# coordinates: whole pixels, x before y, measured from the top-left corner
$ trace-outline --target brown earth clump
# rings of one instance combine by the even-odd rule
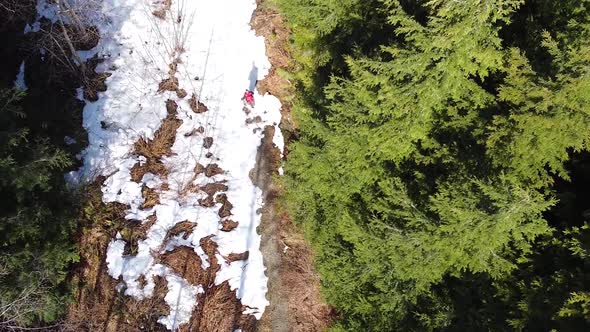
[[[227,195],[225,194],[219,194],[215,199],[216,202],[222,204],[222,207],[219,209],[218,214],[221,218],[225,218],[231,216],[231,209],[233,208],[233,204],[227,199]]]
[[[221,222],[222,226],[221,230],[227,232],[231,231],[238,227],[239,223],[229,219],[226,219]]]
[[[166,104],[168,112],[168,114],[162,122],[161,126],[155,133],[153,139],[149,140],[141,138],[135,143],[134,148],[135,154],[142,155],[150,161],[150,159],[157,162],[163,156],[172,156],[172,147],[175,141],[176,133],[182,122],[182,121],[176,118],[176,112],[177,106],[175,102],[171,100],[167,100]]]
[[[188,94],[185,89],[177,89],[176,91],[177,97],[181,99],[185,98]]]
[[[158,18],[164,20],[166,16],[166,14],[170,9],[172,4],[172,0],[161,0],[156,3],[160,5],[160,8],[157,9],[152,12],[153,15]]]
[[[191,285],[202,285],[208,281],[207,271],[203,270],[201,258],[198,255],[193,248],[185,246],[175,247],[172,251],[164,253],[161,257],[161,262],[172,269],[177,275],[183,276]]]
[[[205,176],[210,177],[212,177],[216,175],[223,174],[224,172],[224,170],[220,168],[218,164],[214,163],[215,164],[210,164],[204,169],[205,175]]]
[[[238,299],[236,298],[235,291],[231,291],[229,284],[227,281],[216,287],[213,282],[205,287],[205,293],[199,297],[199,304],[193,312],[190,322],[185,326],[181,327],[180,331],[186,332],[190,331],[211,332],[233,331],[238,328],[238,325],[241,314],[241,306]],[[252,332],[255,330],[242,330],[245,332]]]
[[[147,187],[145,184],[142,187],[142,196],[144,200],[144,201],[141,206],[142,209],[149,209],[155,206],[160,203],[159,196],[158,192],[155,189]]]
[[[242,260],[247,260],[249,257],[249,251],[246,251],[242,253],[231,253],[226,257],[226,262],[230,262],[229,263]]]
[[[214,182],[216,183],[212,183],[206,184],[200,187],[200,191],[201,190],[206,193],[210,196],[214,196],[217,192],[223,192],[228,190],[228,186],[223,183],[219,182]]]
[[[198,199],[198,202],[200,206],[208,208],[215,206],[215,202],[212,196],[207,196],[207,197],[202,199]]]
[[[205,137],[203,143],[203,147],[207,149],[208,149],[212,146],[213,142],[213,138],[211,137]]]
[[[168,232],[164,241],[165,244],[169,239],[182,233],[184,233],[185,234],[181,237],[186,240],[191,234],[193,230],[197,225],[197,224],[188,220],[185,220],[185,221],[178,223],[171,228]]]
[[[208,107],[198,100],[197,96],[193,93],[189,101],[189,104],[192,111],[196,113],[203,113],[208,111]]]
[[[167,91],[176,92],[179,88],[179,82],[177,78],[175,77],[170,77],[163,80],[159,83],[158,89],[158,93],[163,93],[161,92]]]
[[[202,164],[198,163],[197,163],[194,170],[195,175],[200,175],[198,174],[204,173],[206,168]]]

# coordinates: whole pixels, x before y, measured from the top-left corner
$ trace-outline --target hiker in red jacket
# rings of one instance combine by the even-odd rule
[[[246,103],[253,107],[254,107],[254,95],[252,91],[250,90],[246,90],[243,97],[242,96],[242,100],[245,100]]]

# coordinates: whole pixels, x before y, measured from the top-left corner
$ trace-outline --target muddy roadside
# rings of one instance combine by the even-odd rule
[[[321,331],[326,329],[332,321],[333,311],[322,299],[320,292],[320,278],[314,268],[313,255],[311,249],[286,212],[280,206],[280,201],[285,193],[276,179],[281,162],[281,153],[271,140],[276,128],[269,126],[264,129],[264,137],[258,151],[255,169],[250,173],[254,183],[263,190],[265,204],[262,213],[261,223],[258,230],[262,237],[261,248],[269,280],[267,297],[270,303],[256,329],[261,332],[312,331]],[[291,62],[289,51],[289,31],[273,4],[268,0],[257,0],[257,8],[252,17],[251,24],[257,35],[265,37],[266,51],[273,68],[268,76],[257,84],[261,93],[270,93],[280,99],[283,106],[281,110],[282,120],[280,126],[286,141],[285,158],[288,154],[288,145],[295,127],[291,114],[291,101],[294,91],[290,82],[279,73],[290,68]]]

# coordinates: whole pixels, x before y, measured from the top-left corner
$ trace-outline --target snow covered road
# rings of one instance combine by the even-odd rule
[[[262,193],[251,181],[249,174],[255,165],[256,153],[262,137],[262,128],[267,125],[277,126],[274,142],[282,150],[283,142],[278,125],[280,121],[280,101],[271,95],[260,96],[255,90],[256,107],[246,110],[240,98],[245,91],[268,73],[270,66],[265,54],[264,40],[251,30],[249,22],[256,5],[254,0],[180,0],[155,2],[148,0],[103,0],[94,18],[101,34],[101,41],[93,50],[79,53],[86,59],[96,55],[104,60],[95,71],[111,74],[106,81],[108,90],[100,93],[98,101],[88,101],[84,110],[84,125],[89,134],[89,147],[83,152],[84,167],[69,176],[78,181],[105,176],[102,192],[104,203],[118,202],[128,206],[126,218],[146,227],[147,231],[132,249],[126,234],[119,233],[109,244],[106,260],[109,274],[120,281],[118,290],[139,300],[153,295],[156,277],[164,277],[167,282],[166,302],[170,308],[170,315],[160,317],[158,321],[172,331],[189,321],[209,285],[190,283],[192,279],[169,266],[160,257],[180,247],[190,247],[200,259],[202,273],[215,272],[215,286],[228,282],[247,313],[259,319],[268,303],[266,299],[267,283],[260,246],[260,236],[256,230],[261,218],[257,211],[262,207]],[[201,245],[206,238],[216,243],[215,256],[211,257]]]

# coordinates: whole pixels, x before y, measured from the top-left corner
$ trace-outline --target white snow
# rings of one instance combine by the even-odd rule
[[[166,303],[172,308],[170,315],[165,317],[161,317],[158,322],[164,325],[171,330],[175,329],[179,326],[178,322],[188,322],[190,318],[193,309],[196,304],[196,296],[204,291],[202,286],[194,286],[189,284],[183,279],[175,275],[167,274],[166,279],[168,283],[169,291],[165,298]],[[181,303],[186,305],[180,305]]]
[[[77,141],[73,138],[69,136],[65,136],[64,139],[64,143],[67,145],[72,145],[77,143]]]
[[[14,85],[16,89],[23,92],[28,90],[28,88],[25,81],[25,62],[23,61],[19,67],[19,71],[14,82]]]
[[[283,138],[279,129],[281,104],[274,96],[255,93],[256,105],[248,116],[244,113],[241,98],[244,90],[269,73],[270,64],[265,54],[264,40],[252,31],[249,22],[256,5],[254,0],[173,0],[171,17],[161,21],[151,14],[153,2],[144,0],[104,0],[102,6],[95,14],[102,37],[97,48],[79,54],[87,59],[97,54],[105,59],[97,68],[98,72],[112,73],[107,80],[108,91],[99,93],[99,101],[85,103],[83,123],[89,134],[89,145],[83,154],[84,165],[78,172],[70,173],[68,178],[83,182],[99,175],[107,176],[102,188],[104,202],[117,202],[129,205],[126,218],[145,223],[153,213],[158,218],[147,232],[147,239],[139,241],[136,255],[124,255],[125,241],[120,234],[109,243],[106,260],[109,273],[113,278],[123,280],[125,294],[139,299],[153,295],[154,276],[164,276],[168,283],[168,292],[165,299],[171,309],[170,314],[158,320],[172,331],[190,319],[190,315],[197,303],[197,294],[203,292],[203,285],[192,285],[155,259],[158,255],[182,245],[192,247],[201,259],[203,269],[210,268],[211,259],[200,246],[200,239],[209,236],[218,244],[217,260],[222,266],[215,279],[217,285],[226,281],[248,309],[243,312],[259,319],[269,303],[266,298],[267,284],[257,229],[261,216],[256,212],[263,204],[261,190],[253,185],[248,175],[254,165],[264,126],[274,124],[276,133],[273,142],[283,151]],[[134,154],[134,143],[142,137],[151,139],[167,114],[165,104],[167,98],[178,102],[177,118],[183,121],[176,134],[171,156],[162,159],[169,172],[167,179],[148,172],[139,183],[132,182],[130,172],[134,165],[146,163],[146,157]],[[186,190],[189,186],[202,185],[224,180],[229,189],[225,193],[233,206],[231,219],[240,223],[237,228],[229,232],[220,231],[219,203],[211,208],[200,207],[198,199],[207,197],[203,191]],[[183,99],[170,92],[157,93],[158,83],[167,77],[168,66],[177,54],[173,54],[177,40],[184,40],[176,77],[189,96]],[[197,225],[186,240],[180,235],[164,242],[168,231],[178,223],[187,220]],[[141,190],[143,184],[158,191],[161,203],[150,209],[142,209],[143,200]],[[194,169],[197,163],[205,165],[216,162],[225,172],[209,179],[203,173],[195,177]],[[190,109],[188,99],[193,92],[209,108],[208,112],[197,114]],[[44,0],[38,0],[40,16],[51,18],[55,13]],[[246,260],[227,263],[224,257],[232,253],[246,252],[250,253]],[[203,137],[214,137],[211,149],[203,148]],[[263,122],[256,124],[245,124],[246,119],[260,116]],[[204,134],[188,135],[199,126],[206,128]],[[145,277],[147,284],[143,289],[137,279]],[[205,156],[208,151],[214,155],[210,158]]]

